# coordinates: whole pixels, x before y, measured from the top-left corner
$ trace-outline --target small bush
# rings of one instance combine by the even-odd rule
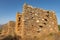
[[[60,25],[58,25],[58,28],[60,32]]]

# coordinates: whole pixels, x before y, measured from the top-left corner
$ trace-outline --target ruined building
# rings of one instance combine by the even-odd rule
[[[13,21],[9,21],[8,26],[9,31],[9,35],[10,35],[14,36],[15,34],[15,22]]]
[[[13,37],[14,37],[15,33],[15,22],[13,21],[9,21],[9,22],[3,25],[2,27],[2,31],[0,35],[0,40],[5,38],[10,35]]]
[[[50,11],[42,9],[37,8],[33,8],[32,6],[25,4],[24,4],[23,8],[23,12],[21,13],[18,12],[16,15],[16,25],[15,29],[16,35],[20,36],[20,39],[25,40],[41,40],[39,39],[43,40],[40,38],[43,36],[49,35],[51,33],[57,33],[58,31],[57,19],[54,11]]]
[[[9,35],[13,37],[13,38],[8,39],[10,38],[6,39],[8,40],[55,40],[56,39],[57,40],[58,36],[53,33],[58,33],[59,32],[57,23],[57,19],[54,11],[50,11],[38,8],[35,8],[29,5],[25,4],[24,4],[23,8],[23,12],[21,13],[18,12],[16,15],[16,22],[10,21],[6,24],[3,25],[2,33],[1,31],[0,34],[0,40],[2,39],[5,40],[8,36]],[[48,35],[53,35],[51,34],[55,35],[51,37],[51,36]],[[49,36],[49,37],[48,38],[48,36]]]

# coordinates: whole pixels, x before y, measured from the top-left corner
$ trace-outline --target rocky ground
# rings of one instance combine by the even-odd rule
[[[39,38],[32,39],[35,40],[60,40],[60,32],[56,33],[52,33],[48,35],[43,34],[45,35],[43,35]],[[2,39],[0,39],[1,40],[19,40],[19,38],[20,37],[16,36],[13,37],[9,35],[7,36]],[[59,24],[59,28],[60,30],[60,26]],[[0,30],[0,32],[1,32],[1,31]],[[0,38],[1,38],[1,37],[0,36]],[[20,40],[21,40],[21,39],[20,38]],[[30,40],[30,39],[29,38],[29,40]]]
[[[31,39],[34,40],[60,40],[60,32],[58,33],[53,33],[52,35],[52,33],[48,35],[43,35],[39,38]],[[17,36],[13,37],[9,35],[9,36],[6,37],[1,40],[19,40],[19,37]],[[30,39],[29,38],[29,40],[30,40]]]

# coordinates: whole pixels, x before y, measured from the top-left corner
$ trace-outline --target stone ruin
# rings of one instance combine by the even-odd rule
[[[15,35],[15,22],[13,21],[9,21],[9,22],[5,24],[2,26],[2,30],[0,34],[0,40],[4,39],[8,39],[10,37],[14,37]]]
[[[16,25],[15,30],[16,28],[16,34],[21,37],[19,38],[22,40],[43,40],[45,39],[41,37],[43,37],[50,34],[57,33],[58,32],[58,28],[56,15],[54,11],[50,11],[38,8],[33,8],[32,6],[25,4],[24,4],[23,8],[23,12],[21,13],[18,12],[16,15]],[[52,38],[52,40],[53,40],[53,39]]]
[[[56,15],[54,11],[50,11],[38,8],[35,8],[29,5],[25,4],[24,4],[23,8],[23,12],[21,13],[18,12],[16,15],[16,22],[9,21],[11,22],[8,22],[10,23],[3,25],[7,27],[3,27],[2,35],[1,33],[0,36],[0,40],[3,39],[1,40],[55,40],[55,37],[54,39],[55,36],[52,36],[52,37],[48,35],[54,35],[54,34],[59,32],[58,27]],[[16,24],[16,25],[15,26],[15,24]],[[48,38],[48,36],[49,36],[49,37]],[[10,39],[9,38],[10,36]]]

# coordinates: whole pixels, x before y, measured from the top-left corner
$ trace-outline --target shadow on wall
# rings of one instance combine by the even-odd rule
[[[22,37],[16,36],[12,37],[10,34],[9,36],[8,36],[1,40],[18,40]]]

